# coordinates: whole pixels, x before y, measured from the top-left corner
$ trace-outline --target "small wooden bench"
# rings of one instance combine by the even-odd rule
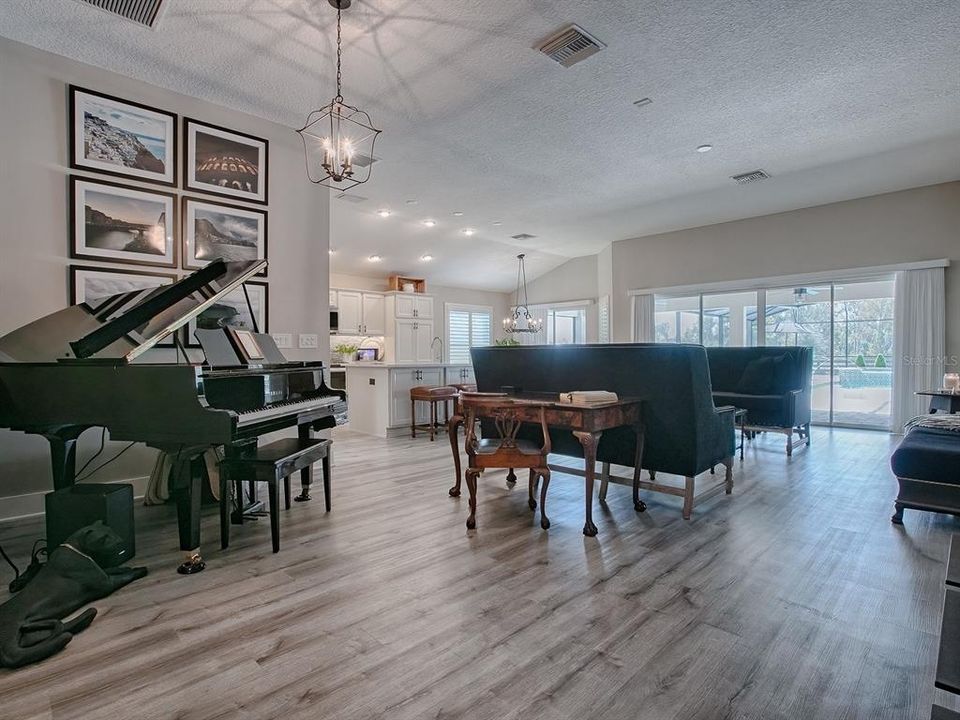
[[[273,552],[279,552],[279,483],[283,481],[285,509],[289,509],[291,504],[290,476],[300,470],[309,469],[318,461],[322,461],[325,508],[329,513],[331,506],[331,478],[329,452],[332,441],[325,439],[299,438],[283,438],[256,449],[256,453],[248,457],[228,458],[220,463],[220,507],[221,547],[225,549],[229,546],[230,503],[229,482],[234,482],[238,499],[242,497],[242,482],[268,482],[269,509]]]

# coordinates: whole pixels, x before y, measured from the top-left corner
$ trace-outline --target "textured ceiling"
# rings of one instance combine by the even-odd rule
[[[370,199],[355,206],[333,199],[333,269],[358,274],[421,270],[420,254],[434,254],[428,275],[436,283],[507,289],[514,281],[514,254],[527,250],[531,278],[574,256],[595,252],[611,241],[960,178],[960,4],[955,0],[525,0],[357,0],[344,17],[346,99],[367,109],[384,130],[372,181],[354,191]],[[298,128],[308,111],[333,95],[333,11],[325,0],[171,0],[157,30],[146,30],[73,0],[3,0],[0,4],[0,35]],[[607,45],[605,50],[568,70],[531,49],[543,38],[571,21],[581,25]],[[751,186],[737,187],[728,176],[761,167],[774,179]],[[520,231],[538,236],[521,244],[509,238]],[[396,213],[385,221],[373,213],[383,206]],[[365,258],[375,252],[385,257],[375,269]],[[651,96],[653,104],[637,109],[632,101]],[[696,145],[714,144],[714,152],[697,154]],[[478,229],[473,239],[458,233],[464,226]],[[427,216],[439,221],[431,230],[419,224]]]

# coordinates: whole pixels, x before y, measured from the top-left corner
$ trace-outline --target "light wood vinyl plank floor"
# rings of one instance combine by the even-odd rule
[[[606,505],[596,503],[597,538],[582,536],[582,479],[555,472],[547,502],[552,528],[545,533],[527,507],[525,477],[511,489],[500,472],[481,477],[477,531],[465,530],[466,500],[447,497],[452,471],[447,442],[402,438],[383,440],[344,431],[336,433],[333,513],[324,513],[322,499],[281,512],[281,553],[271,554],[267,519],[233,529],[229,550],[219,551],[216,510],[210,507],[202,525],[208,570],[191,578],[176,575],[177,543],[173,508],[138,508],[137,564],[149,566],[150,576],[95,604],[101,614],[62,653],[40,664],[0,675],[0,718],[33,719],[381,718],[738,720],[911,719],[927,718],[932,700],[955,707],[951,697],[932,689],[948,539],[960,524],[951,517],[907,511],[904,528],[889,523],[896,486],[887,464],[896,439],[881,433],[815,429],[813,446],[787,459],[778,436],[759,438],[737,464],[734,494],[698,506],[690,522],[680,519],[679,499],[647,494],[648,512],[635,514],[627,487],[611,485]],[[3,545],[21,560],[43,525],[37,519],[0,526]]]

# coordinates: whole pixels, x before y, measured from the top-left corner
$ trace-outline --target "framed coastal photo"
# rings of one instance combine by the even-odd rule
[[[268,323],[269,312],[268,303],[268,287],[265,283],[250,281],[245,283],[256,322],[255,328],[242,285],[220,299],[188,324],[186,343],[188,347],[200,346],[193,333],[197,328],[206,329],[228,328],[232,330],[265,333],[269,332]]]
[[[176,186],[177,130],[177,118],[175,114],[130,101],[98,93],[71,85],[69,89],[70,123],[70,164],[72,168],[89,170],[172,186]]]
[[[70,182],[71,211],[70,234],[70,254],[72,258],[120,263],[177,267],[176,219],[176,198],[174,194],[91,180],[71,175]]]
[[[69,282],[70,286],[69,293],[70,305],[77,305],[85,303],[95,308],[104,300],[118,294],[139,291],[173,284],[177,279],[175,275],[171,274],[71,265]],[[159,347],[174,347],[174,341],[172,335],[158,343]]]
[[[228,261],[247,261],[267,258],[267,212],[220,203],[214,203],[194,198],[183,198],[183,267],[187,269],[199,269],[218,257]]]
[[[185,118],[184,123],[185,143],[184,187],[189,190],[263,204],[267,204],[268,154],[268,140]]]

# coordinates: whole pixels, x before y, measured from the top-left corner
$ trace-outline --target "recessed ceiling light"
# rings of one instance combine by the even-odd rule
[[[474,235],[476,231],[472,228],[465,228],[461,230],[461,233],[465,235],[470,236]]]
[[[422,221],[422,224],[427,227],[433,227],[436,225],[436,221],[432,219],[426,219]]]
[[[427,262],[432,261],[433,257],[433,256],[429,254],[425,254],[420,257],[421,261]]]
[[[387,209],[381,209],[377,211],[377,213],[381,218],[386,218],[390,216],[391,215],[391,211]]]
[[[463,216],[464,213],[461,211],[456,211],[452,213],[452,215],[458,217]]]
[[[713,146],[709,144],[704,144],[697,147],[696,150],[699,153],[705,153],[711,151],[713,148]]]
[[[371,255],[368,257],[368,261],[373,262],[380,262],[383,258],[379,255]]]

